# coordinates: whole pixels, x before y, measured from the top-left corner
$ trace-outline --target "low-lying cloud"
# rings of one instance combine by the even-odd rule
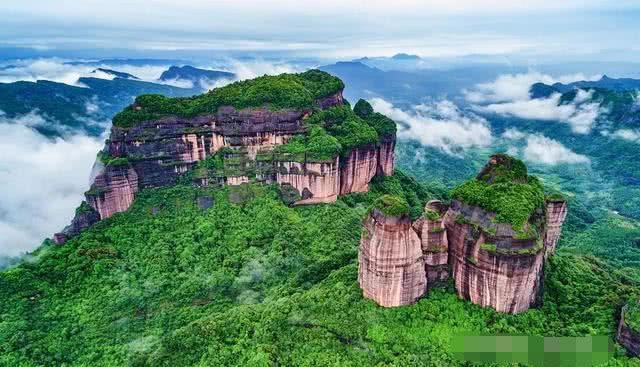
[[[414,107],[412,111],[405,111],[395,107],[391,103],[379,98],[369,100],[376,111],[386,115],[395,120],[404,124],[399,126],[398,137],[405,139],[415,139],[425,146],[436,147],[449,154],[457,155],[470,148],[488,146],[492,141],[492,136],[488,121],[474,114],[464,113],[453,103],[446,100],[430,103],[425,103]]]
[[[145,81],[156,81],[160,76],[170,65],[131,65],[123,64],[113,65],[106,63],[97,65],[91,64],[67,63],[68,60],[57,58],[41,58],[37,59],[14,60],[7,62],[0,70],[0,83],[10,83],[18,81],[29,81],[34,82],[38,80],[46,80],[83,87],[82,83],[78,83],[78,79],[82,77],[89,77],[112,80],[116,76],[97,70],[99,68],[110,69],[131,74]]]
[[[505,75],[501,76],[492,82],[477,85],[474,89],[465,91],[465,96],[468,101],[474,104],[477,111],[515,117],[525,119],[548,121],[556,121],[568,124],[573,132],[579,134],[585,134],[590,133],[598,117],[605,111],[598,102],[592,101],[593,91],[579,90],[573,100],[568,102],[561,102],[561,95],[557,92],[546,98],[531,98],[529,91],[532,84],[539,82],[550,84],[557,82],[569,82],[577,80],[595,80],[597,76],[588,78],[580,74],[565,76],[558,78],[554,78],[548,75],[532,72],[527,74]]]
[[[47,237],[60,230],[70,222],[75,209],[83,199],[82,193],[87,190],[89,174],[97,152],[102,146],[104,140],[83,135],[71,135],[65,138],[48,139],[34,130],[26,120],[30,118],[35,119],[45,119],[33,112],[28,118],[24,116],[18,119],[10,119],[0,116],[0,181],[2,185],[0,192],[0,256],[14,256],[34,249]]]
[[[548,165],[590,163],[590,159],[586,156],[574,152],[556,140],[547,137],[540,134],[535,134],[525,133],[514,128],[509,128],[502,134],[502,138],[506,139],[510,144],[508,150],[508,154],[521,156],[526,160],[530,162]],[[524,144],[524,148],[519,148]]]
[[[611,134],[610,136],[624,140],[634,142],[640,142],[640,130],[634,129],[619,129]]]

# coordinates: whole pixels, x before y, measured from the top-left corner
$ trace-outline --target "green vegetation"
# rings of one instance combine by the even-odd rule
[[[440,213],[432,209],[426,209],[425,211],[425,215],[428,220],[435,221],[441,219],[441,217]]]
[[[526,166],[519,160],[509,157],[508,164],[494,166],[489,170],[483,170],[479,179],[473,179],[455,188],[452,192],[451,197],[467,204],[478,206],[490,212],[496,213],[496,221],[500,223],[510,223],[516,231],[521,231],[536,209],[544,207],[544,190],[538,179],[527,175]]]
[[[640,299],[632,299],[626,306],[626,311],[624,316],[626,325],[633,330],[640,332]]]
[[[82,201],[82,202],[78,208],[76,208],[75,213],[76,216],[83,214],[94,212],[94,210],[86,201]]]
[[[496,245],[491,243],[484,243],[480,245],[480,248],[486,251],[490,252],[494,252],[494,254],[498,250]]]
[[[388,216],[400,216],[409,214],[409,206],[407,202],[403,198],[391,195],[383,195],[375,201],[372,207],[379,210],[384,214]]]
[[[275,152],[278,153],[290,154],[294,157],[299,157],[296,160],[303,162],[308,161],[331,161],[340,154],[342,147],[336,138],[328,134],[325,129],[320,126],[312,126],[309,131],[308,135],[298,135],[291,139],[287,144],[276,147]]]
[[[359,99],[356,104],[355,104],[353,109],[355,114],[364,119],[365,119],[374,113],[374,111],[372,107],[367,101],[363,99]]]
[[[128,166],[130,163],[128,158],[126,157],[115,157],[111,156],[107,153],[101,151],[101,152],[98,153],[98,159],[106,166]]]
[[[357,251],[364,213],[380,196],[391,195],[405,199],[413,215],[420,216],[426,200],[446,195],[417,184],[413,179],[401,173],[372,182],[370,193],[348,195],[334,204],[290,208],[283,204],[275,187],[256,185],[242,185],[243,201],[237,205],[230,202],[230,189],[198,189],[187,185],[141,191],[130,209],[97,224],[61,247],[46,243],[30,261],[0,273],[0,366],[242,366],[246,365],[321,366],[369,365],[468,366],[451,355],[452,336],[491,334],[565,336],[614,335],[617,310],[640,289],[639,280],[594,258],[560,253],[552,258],[546,271],[544,307],[518,315],[500,314],[459,299],[451,288],[431,290],[427,297],[408,307],[384,309],[363,298],[357,282]],[[213,196],[215,205],[206,211],[196,206],[196,197]],[[619,352],[610,366],[632,365],[633,361]]]
[[[397,127],[394,121],[382,114],[375,112],[372,107],[367,101],[360,99],[355,105],[353,110],[356,115],[366,121],[371,126],[372,126],[381,137],[392,136],[396,135]]]
[[[267,105],[272,109],[313,109],[315,100],[337,92],[345,87],[341,80],[317,69],[298,74],[283,74],[276,76],[264,76],[249,80],[236,82],[198,96],[183,98],[168,98],[161,95],[143,95],[138,97],[133,105],[128,107],[113,118],[114,127],[129,128],[141,122],[158,118],[169,115],[188,117],[209,113],[215,113],[221,106],[232,106],[238,109],[253,107],[261,107]]]

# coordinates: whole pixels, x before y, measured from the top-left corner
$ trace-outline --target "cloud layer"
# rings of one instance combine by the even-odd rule
[[[0,181],[2,185],[0,192],[0,255],[14,256],[34,249],[47,237],[60,230],[69,223],[76,208],[83,198],[82,193],[87,190],[89,174],[97,152],[102,147],[103,141],[82,135],[72,135],[67,138],[50,140],[29,127],[28,119],[38,120],[43,118],[35,114],[29,114],[19,122],[0,116]]]
[[[598,76],[588,78],[581,74],[571,75],[556,78],[536,72],[531,72],[526,74],[502,75],[492,82],[480,84],[469,90],[465,91],[465,96],[467,100],[475,105],[476,110],[488,113],[493,113],[501,115],[533,120],[556,121],[568,124],[574,133],[581,134],[590,133],[599,115],[605,112],[598,102],[592,102],[593,91],[579,90],[574,99],[567,103],[561,101],[561,95],[557,92],[546,98],[539,98],[533,99],[529,94],[529,90],[532,84],[539,82],[550,84],[557,82],[565,83],[577,80],[595,80]]]
[[[395,107],[391,103],[379,98],[375,98],[370,101],[376,111],[386,115],[395,120],[404,124],[399,127],[398,134],[400,138],[418,140],[422,145],[438,148],[449,154],[457,155],[467,149],[475,147],[485,147],[492,143],[492,135],[487,121],[479,116],[464,113],[454,104],[447,100],[415,106],[412,111],[407,112]]]
[[[520,155],[529,162],[549,165],[590,163],[590,159],[586,156],[574,152],[556,140],[547,137],[540,134],[533,134],[525,133],[514,128],[509,128],[502,134],[502,138],[506,139],[510,145],[507,153],[514,155]],[[523,144],[524,142],[524,147],[520,148]]]

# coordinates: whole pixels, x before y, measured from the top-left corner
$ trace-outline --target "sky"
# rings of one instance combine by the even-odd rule
[[[0,48],[11,48],[41,52],[96,52],[100,49],[117,49],[123,54],[187,54],[202,52],[240,52],[249,53],[286,52],[297,55],[336,58],[391,55],[397,52],[408,52],[427,57],[453,57],[471,55],[518,55],[522,57],[580,57],[588,54],[590,58],[637,58],[640,47],[637,23],[640,19],[640,2],[628,0],[607,1],[601,0],[535,0],[523,1],[481,0],[361,1],[327,0],[320,2],[304,2],[285,0],[214,1],[206,0],[112,0],[108,2],[96,0],[9,0],[0,2],[0,12],[3,22],[0,32]]]

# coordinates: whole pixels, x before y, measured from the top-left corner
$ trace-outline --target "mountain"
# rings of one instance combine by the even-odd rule
[[[366,297],[385,307],[393,307],[413,304],[431,289],[440,285],[449,278],[449,267],[458,296],[479,305],[507,313],[520,313],[540,304],[542,297],[545,260],[555,253],[556,246],[567,211],[566,201],[561,197],[545,197],[541,183],[536,177],[528,176],[524,163],[506,155],[499,154],[492,157],[476,178],[454,189],[451,206],[435,200],[427,203],[424,214],[413,224],[409,215],[409,205],[400,197],[384,196],[376,202],[366,218],[359,251],[359,283]]]
[[[228,72],[212,70],[201,69],[186,65],[184,66],[172,66],[161,74],[159,80],[163,81],[178,80],[186,80],[197,83],[204,79],[204,80],[213,81],[221,79],[235,79],[235,74]]]
[[[570,92],[575,89],[604,89],[617,92],[634,91],[640,90],[640,79],[622,78],[618,79],[610,78],[605,75],[596,81],[579,81],[567,84],[557,83],[551,85],[547,85],[543,83],[537,83],[531,86],[530,93],[533,98],[540,98],[547,97],[554,93],[565,93]]]
[[[87,87],[80,87],[48,81],[0,83],[0,111],[4,112],[3,118],[19,118],[33,112],[44,117],[45,122],[33,127],[46,136],[60,136],[73,131],[82,131],[93,136],[99,136],[104,130],[104,123],[129,104],[140,94],[155,93],[170,96],[188,96],[198,93],[199,89],[185,89],[166,85],[121,78],[110,80],[94,78],[80,78],[78,82]]]
[[[301,74],[272,77],[267,76],[217,89],[215,94],[210,93],[189,99],[171,99],[158,94],[140,96],[133,105],[114,117],[110,138],[100,158],[105,167],[96,177],[86,196],[87,203],[67,230],[56,236],[56,243],[62,243],[99,220],[104,220],[119,212],[126,211],[133,202],[137,192],[146,188],[172,185],[185,177],[184,172],[197,171],[191,179],[194,184],[204,186],[220,184],[233,186],[249,182],[274,182],[286,188],[286,194],[297,204],[334,202],[338,196],[368,190],[368,183],[376,176],[392,175],[394,167],[395,122],[374,112],[367,102],[361,101],[354,112],[343,102],[342,91],[344,86],[340,80],[316,69]],[[264,94],[253,95],[259,87]],[[303,117],[310,121],[303,125]]]
[[[315,69],[304,73],[265,77],[234,83],[191,99],[143,95],[114,117],[112,131],[99,158],[104,167],[94,180],[70,227],[46,242],[25,261],[0,273],[0,366],[212,366],[279,365],[288,366],[401,365],[466,366],[484,360],[456,349],[460,335],[530,335],[531,344],[545,341],[538,336],[571,337],[575,352],[576,336],[615,336],[621,307],[639,295],[640,276],[592,256],[583,256],[552,246],[559,233],[565,202],[555,195],[544,195],[542,183],[530,176],[524,163],[507,156],[496,156],[479,175],[449,193],[394,169],[395,124],[362,100],[352,107],[342,99],[343,81]],[[379,290],[390,285],[389,300],[399,292],[404,306],[392,309],[376,306],[358,281],[359,273]],[[589,355],[592,364],[632,365],[633,361],[619,348]],[[496,348],[487,350],[498,360],[526,363],[532,354],[513,355]],[[381,267],[365,272],[358,264],[381,256]],[[585,240],[568,222],[561,236]],[[632,309],[624,324],[636,333]],[[522,305],[539,307],[519,314],[499,313],[521,311]],[[625,332],[623,341],[632,340],[635,334]],[[423,280],[429,294],[420,295]],[[414,290],[403,293],[398,286]],[[576,210],[569,201],[569,213]]]
[[[398,53],[391,57],[391,59],[396,60],[401,60],[405,61],[409,60],[412,61],[416,61],[421,59],[420,57],[416,55],[412,55],[404,53]]]
[[[131,74],[123,72],[121,72],[109,69],[102,68],[98,68],[95,70],[91,72],[94,74],[100,72],[115,76],[116,77],[126,79],[131,79],[138,80],[140,79]]]
[[[449,70],[423,69],[399,70],[396,60],[392,66],[384,61],[385,69],[376,67],[381,62],[370,60],[364,61],[338,62],[334,64],[322,66],[319,69],[330,73],[344,80],[347,86],[345,93],[346,98],[350,100],[366,99],[374,97],[380,97],[392,102],[400,107],[408,107],[422,103],[425,97],[439,98],[448,97],[461,97],[463,89],[475,84],[488,81],[496,77],[503,71],[516,72],[516,68],[511,69],[497,68],[493,66],[483,66],[463,67]]]

